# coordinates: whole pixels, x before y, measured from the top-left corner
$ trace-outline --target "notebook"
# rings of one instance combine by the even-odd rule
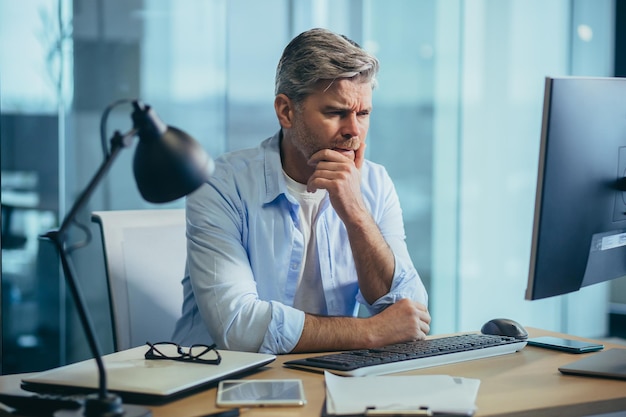
[[[626,349],[616,348],[592,354],[572,363],[559,367],[559,371],[566,374],[593,376],[626,380]]]
[[[141,403],[156,403],[165,402],[216,383],[220,380],[233,377],[261,367],[275,360],[276,356],[268,354],[220,350],[222,360],[219,365],[213,365],[164,360],[145,360],[144,355],[149,348],[147,345],[134,348],[102,356],[107,376],[107,384],[109,391],[117,393],[126,401]],[[22,388],[31,392],[62,394],[82,394],[96,391],[98,386],[98,374],[95,360],[91,359],[27,376],[22,379]]]

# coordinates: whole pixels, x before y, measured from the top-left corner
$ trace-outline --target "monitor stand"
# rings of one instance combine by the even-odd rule
[[[566,365],[559,367],[559,371],[565,374],[582,375],[626,380],[626,349],[622,348],[614,348],[592,354],[582,359]]]

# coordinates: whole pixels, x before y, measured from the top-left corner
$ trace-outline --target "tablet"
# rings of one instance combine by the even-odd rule
[[[219,382],[216,403],[217,407],[242,407],[265,406],[302,406],[306,404],[302,381],[299,379],[279,379],[267,380],[254,379],[250,380],[224,380]]]

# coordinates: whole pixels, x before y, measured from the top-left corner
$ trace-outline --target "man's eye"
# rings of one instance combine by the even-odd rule
[[[330,111],[326,114],[330,117],[335,117],[344,118],[349,117],[352,112],[340,110],[336,110],[338,111]],[[368,111],[364,111],[362,112],[358,112],[357,111],[356,116],[360,118],[368,117],[371,113]]]

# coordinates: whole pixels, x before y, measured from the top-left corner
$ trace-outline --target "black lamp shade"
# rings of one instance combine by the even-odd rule
[[[135,153],[133,166],[135,179],[139,190],[142,196],[146,201],[154,203],[162,203],[172,201],[182,197],[194,191],[207,181],[213,170],[214,165],[212,160],[196,140],[183,131],[174,127],[168,127],[159,119],[151,108],[140,103],[135,103],[135,111],[132,116],[139,139]]]

